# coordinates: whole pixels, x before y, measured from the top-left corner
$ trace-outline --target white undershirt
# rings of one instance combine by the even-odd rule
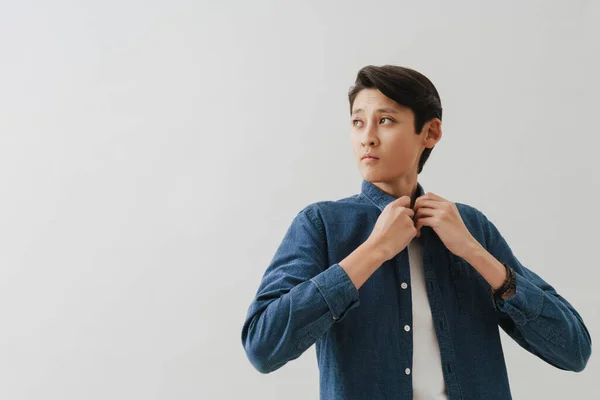
[[[411,284],[412,304],[413,312],[412,316],[413,322],[413,365],[412,370],[413,400],[448,400],[442,369],[440,353],[431,313],[430,306],[426,290],[423,268],[423,252],[420,238],[415,237],[408,245]]]

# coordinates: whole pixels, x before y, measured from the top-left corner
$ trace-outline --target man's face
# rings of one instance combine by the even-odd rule
[[[425,138],[429,123],[425,124],[420,135],[415,134],[414,115],[412,110],[399,104],[387,97],[376,88],[362,89],[357,95],[353,104],[351,118],[352,126],[351,141],[354,155],[363,178],[371,182],[392,181],[399,177],[417,175],[418,163],[421,153],[427,145],[432,147]],[[378,160],[361,159],[367,151],[379,158]]]

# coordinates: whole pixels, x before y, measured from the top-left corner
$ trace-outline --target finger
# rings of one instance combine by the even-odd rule
[[[420,199],[425,200],[444,201],[448,201],[448,200],[434,193],[429,192],[427,193],[422,195],[417,198],[417,200]]]
[[[400,196],[402,197],[396,199],[391,203],[389,203],[393,206],[396,206],[409,207],[411,199],[410,197],[405,195],[406,196]]]
[[[429,191],[426,195],[430,198],[435,200],[442,201],[449,201],[444,198],[434,193],[430,192]]]
[[[418,232],[424,226],[428,226],[433,227],[434,219],[433,217],[429,217],[425,218],[420,218],[418,219],[416,224],[415,227],[417,230]]]
[[[437,214],[438,210],[433,208],[432,208],[423,207],[418,209],[415,213],[415,217],[418,218],[429,217],[433,216]]]
[[[422,199],[418,199],[416,200],[414,208],[415,212],[419,210],[418,209],[423,207],[428,208],[435,208],[439,207],[440,202],[436,200]]]

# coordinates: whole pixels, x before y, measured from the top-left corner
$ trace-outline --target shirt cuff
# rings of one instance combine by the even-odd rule
[[[537,318],[541,311],[544,299],[544,294],[543,290],[536,286],[521,275],[515,271],[516,288],[516,293],[511,297],[507,299],[497,298],[497,304],[498,310],[510,315],[517,325],[523,325],[532,320]]]
[[[338,263],[332,265],[324,271],[316,276],[310,279],[316,286],[324,298],[331,312],[334,321],[338,322],[342,320],[350,309],[357,307],[360,303],[358,290],[345,271]]]

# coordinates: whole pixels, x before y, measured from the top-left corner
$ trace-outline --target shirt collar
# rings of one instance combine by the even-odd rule
[[[366,197],[376,206],[382,211],[387,205],[397,198],[385,192],[371,182],[363,179],[361,187],[361,193]],[[421,184],[417,181],[417,189],[416,198],[424,194],[424,190]]]

